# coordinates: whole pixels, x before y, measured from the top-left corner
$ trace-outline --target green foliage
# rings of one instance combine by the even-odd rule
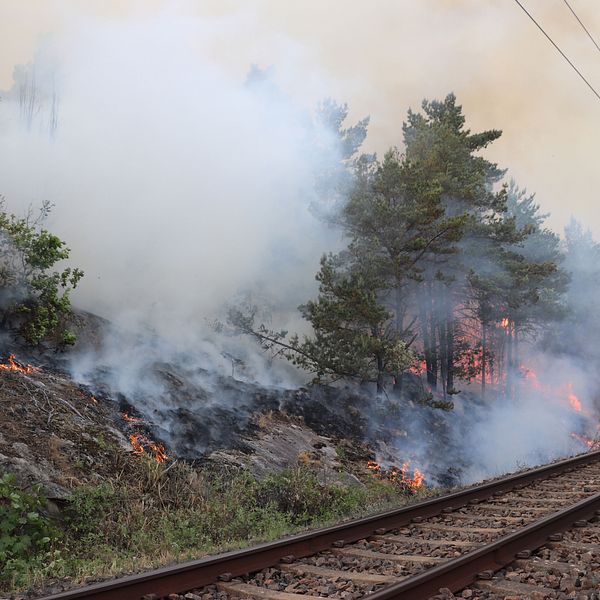
[[[15,477],[9,474],[5,474],[0,477],[0,582],[18,582],[23,574],[29,569],[40,566],[49,555],[48,551],[51,543],[57,536],[56,530],[42,513],[45,501],[40,495],[27,493],[18,488],[15,484]]]
[[[70,251],[62,240],[41,226],[51,209],[51,205],[44,203],[36,219],[29,213],[24,219],[8,213],[0,207],[0,284],[5,300],[3,308],[5,325],[11,320],[17,320],[19,332],[28,343],[35,346],[59,330],[61,326],[61,320],[70,313],[71,307],[69,295],[83,276],[83,270],[69,267],[55,271],[50,270],[59,262],[68,259]],[[75,334],[65,329],[61,334],[59,345],[69,345],[75,342]]]
[[[210,551],[249,544],[255,541],[275,539],[305,527],[322,525],[334,519],[351,517],[369,510],[375,510],[390,502],[398,502],[397,490],[391,484],[345,487],[321,483],[310,468],[301,466],[268,475],[259,481],[246,472],[223,473],[222,469],[199,472],[184,464],[176,464],[166,475],[162,466],[148,462],[136,477],[76,489],[69,499],[64,518],[64,555],[69,557],[54,569],[54,574],[64,576],[87,569],[97,572],[113,564],[127,565],[129,561],[153,560],[157,555],[187,558]]]
[[[302,352],[294,357],[294,362],[322,376],[327,374],[341,376],[357,377],[365,381],[377,382],[379,391],[383,390],[384,376],[392,376],[408,367],[414,360],[400,336],[391,324],[391,313],[378,301],[378,293],[385,289],[386,284],[374,269],[369,269],[365,263],[357,265],[342,265],[343,257],[331,257],[322,258],[320,272],[316,275],[320,285],[318,298],[299,308],[302,314],[313,325],[314,337],[305,338],[301,346]]]
[[[266,349],[275,349],[293,363],[316,375],[318,380],[324,377],[335,379],[346,377],[377,383],[377,391],[383,391],[386,376],[390,377],[408,367],[415,360],[391,322],[391,313],[378,301],[378,293],[385,289],[385,284],[374,270],[367,270],[364,265],[348,265],[345,256],[324,256],[321,261],[321,269],[316,277],[320,284],[318,298],[299,307],[303,316],[313,327],[314,335],[305,337],[301,340],[295,335],[286,341],[287,331],[275,332],[269,330],[263,325],[255,326],[253,314],[245,314],[238,310],[230,310],[229,321],[242,332],[255,336]]]

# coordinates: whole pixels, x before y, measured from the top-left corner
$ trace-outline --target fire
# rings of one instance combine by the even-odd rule
[[[509,320],[507,317],[503,317],[505,318],[502,318],[500,324],[502,328],[507,329],[509,326]]]
[[[131,445],[135,454],[144,454],[144,449],[142,442],[143,436],[137,435],[132,433],[129,437]]]
[[[153,451],[155,458],[156,462],[161,463],[169,459],[166,453],[165,448],[162,444],[151,443],[149,448]]]
[[[142,419],[136,417],[130,416],[128,412],[126,411],[125,411],[121,413],[122,418],[127,422],[135,423],[142,422]]]
[[[598,449],[599,443],[600,445],[600,440],[588,438],[581,435],[575,433],[571,433],[571,437],[579,442],[585,446],[590,450]]]
[[[568,383],[568,399],[569,403],[573,409],[577,412],[582,412],[582,405],[580,401],[573,391],[572,384]]]
[[[422,360],[417,363],[413,364],[409,369],[409,373],[410,372],[416,375],[420,375],[427,372],[427,365],[425,360]]]
[[[520,370],[526,382],[535,390],[542,391],[549,396],[553,396],[562,400],[566,399],[572,410],[576,412],[583,412],[583,407],[581,402],[578,397],[574,392],[572,383],[563,384],[557,388],[553,388],[550,386],[542,383],[534,370],[521,365]]]
[[[92,395],[91,397],[90,395],[90,400],[95,403],[98,403],[98,401],[96,397]]]
[[[164,445],[156,443],[150,440],[142,434],[131,434],[129,437],[130,443],[133,449],[134,454],[140,455],[144,453],[146,447],[151,450],[157,463],[161,463],[169,459],[164,446]]]
[[[16,362],[14,354],[10,354],[8,359],[8,363],[4,364],[0,364],[0,369],[3,370],[15,372],[19,372],[29,374],[39,371],[39,368],[34,367],[29,364],[22,366]]]
[[[409,474],[409,469],[410,461],[404,462],[400,468],[392,466],[387,470],[373,460],[369,460],[367,464],[367,469],[374,471],[380,478],[389,480],[389,481],[401,483],[406,485],[413,489],[416,489],[422,486],[425,478],[423,473],[418,468],[414,468],[413,471],[412,478]]]

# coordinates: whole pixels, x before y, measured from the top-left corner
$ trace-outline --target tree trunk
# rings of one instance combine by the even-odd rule
[[[442,390],[445,396],[446,395],[447,389],[447,375],[448,359],[447,352],[448,348],[447,341],[447,331],[445,319],[440,320],[438,325],[439,333],[439,350],[440,372],[442,384]]]
[[[506,384],[505,388],[506,392],[506,397],[511,398],[512,396],[513,365],[513,346],[512,327],[512,323],[509,321],[508,325],[505,331],[506,359]]]
[[[454,389],[454,321],[452,315],[448,314],[446,322],[446,342],[447,346],[446,355],[446,361],[447,383],[446,388],[448,392],[452,392]]]
[[[485,323],[482,323],[482,346],[481,369],[481,395],[483,399],[485,397],[486,383],[486,345],[487,341],[486,336],[486,327]]]
[[[403,305],[400,285],[397,282],[397,286],[395,290],[395,327],[398,334],[402,333],[404,329],[404,325],[405,309]],[[402,388],[402,382],[403,376],[402,372],[396,372],[394,379],[393,389],[396,394],[400,395]]]
[[[429,323],[430,336],[429,339],[430,369],[428,369],[427,380],[432,390],[437,389],[438,361],[438,354],[436,341],[437,339],[437,329],[436,325],[438,320],[435,312],[436,308],[433,291],[433,283],[428,283],[428,289],[427,304],[430,316]]]
[[[423,342],[424,352],[426,367],[426,376],[427,382],[433,390],[436,388],[437,383],[436,379],[437,375],[437,363],[435,359],[435,354],[433,350],[435,343],[435,337],[432,338],[431,334],[435,335],[435,329],[433,325],[433,314],[430,309],[431,305],[431,291],[427,283],[421,295],[421,301],[419,304],[419,317]]]
[[[377,357],[377,368],[378,372],[377,377],[377,395],[379,396],[383,394],[384,390],[384,366],[383,359],[379,354]]]

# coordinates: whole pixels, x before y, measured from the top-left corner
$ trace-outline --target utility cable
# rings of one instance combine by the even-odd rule
[[[584,76],[571,61],[560,48],[545,31],[541,26],[535,19],[527,10],[519,0],[514,0],[527,15],[561,55],[575,71],[599,100],[600,100],[600,95]]]
[[[584,30],[598,51],[600,51],[600,47],[596,42],[584,24],[575,12],[573,8],[570,5],[567,0],[563,0],[566,5]]]

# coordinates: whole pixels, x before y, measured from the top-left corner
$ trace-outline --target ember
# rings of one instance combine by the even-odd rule
[[[375,472],[380,478],[395,482],[404,484],[414,489],[421,487],[424,480],[424,475],[418,468],[414,468],[412,477],[409,476],[409,461],[404,462],[401,467],[392,466],[387,469],[385,469],[374,461],[370,459],[367,464],[367,468]]]
[[[151,452],[152,452],[157,463],[161,463],[169,459],[166,453],[165,447],[161,444],[156,443],[150,440],[142,434],[131,434],[129,437],[130,443],[133,449],[134,454],[140,455],[146,452],[145,448],[149,448]]]
[[[14,354],[10,354],[8,359],[8,363],[4,364],[0,364],[0,369],[3,370],[15,372],[19,372],[29,374],[40,371],[39,369],[29,364],[22,366],[16,362]]]

